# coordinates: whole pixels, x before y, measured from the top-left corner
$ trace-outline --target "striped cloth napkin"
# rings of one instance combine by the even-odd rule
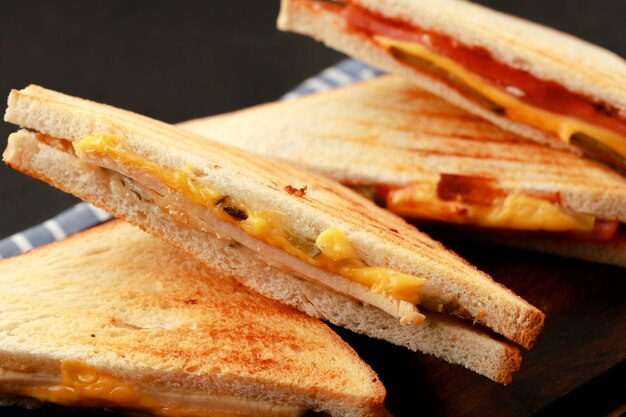
[[[109,214],[87,203],[83,202],[38,225],[0,240],[0,258],[12,257],[34,248],[62,239],[75,233],[103,222],[111,218]],[[358,61],[350,59],[346,59],[331,67],[326,69],[317,75],[306,80],[294,89],[283,96],[284,100],[294,99],[309,94],[327,90],[344,85],[372,78],[380,74],[381,72]]]

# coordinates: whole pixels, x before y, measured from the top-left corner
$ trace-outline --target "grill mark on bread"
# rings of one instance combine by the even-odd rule
[[[487,148],[474,150],[464,149],[462,142],[459,147],[451,146],[437,146],[438,139],[430,140],[420,140],[421,147],[417,148],[409,145],[389,145],[381,142],[386,139],[377,139],[375,141],[379,152],[409,152],[419,155],[422,159],[416,161],[413,165],[416,175],[421,169],[432,173],[443,172],[450,163],[446,158],[456,158],[466,164],[470,163],[477,169],[484,169],[485,165],[481,162],[470,162],[474,160],[488,160],[494,163],[498,161],[523,164],[526,171],[561,177],[571,183],[576,183],[575,179],[586,175],[583,171],[593,165],[589,162],[564,153],[561,158],[554,159],[554,154],[545,154],[535,147],[522,144],[516,149],[508,149],[509,152],[492,151]],[[425,168],[419,165],[419,161],[424,161],[426,157],[431,159],[434,157],[441,157],[441,169],[432,168]],[[347,142],[362,143],[363,136],[351,137],[341,137],[335,136],[335,139]],[[515,178],[518,174],[513,170],[510,174],[504,170],[498,173],[500,178]],[[564,160],[571,161],[570,167],[579,166],[581,171],[569,169],[565,172],[562,168]],[[400,166],[397,171],[405,172],[404,168]],[[425,142],[434,142],[432,146],[426,145]],[[554,168],[553,172],[546,171],[550,167]],[[308,166],[315,169],[314,162]],[[501,145],[500,141],[496,141],[495,145]],[[597,182],[605,185],[604,181],[600,180]],[[597,163],[593,168],[598,169]],[[586,179],[587,182],[594,179]]]
[[[470,141],[482,144],[486,143],[505,144],[528,148],[530,148],[530,144],[525,140],[519,137],[509,136],[501,137],[503,136],[489,136],[482,134],[473,135],[460,133],[455,133],[451,132],[449,133],[424,131],[422,135],[453,140],[459,140],[460,143],[466,143]]]
[[[423,149],[407,148],[405,151],[422,154],[424,156],[457,157],[467,159],[472,159],[496,161],[518,162],[523,163],[528,161],[528,159],[512,154],[508,154],[504,156],[500,154],[496,156],[487,152],[481,153],[475,153],[469,154],[465,152],[448,151],[434,148]],[[540,164],[544,166],[561,166],[558,162],[547,160],[541,160]]]

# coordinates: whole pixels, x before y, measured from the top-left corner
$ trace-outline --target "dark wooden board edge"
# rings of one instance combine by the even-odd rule
[[[497,416],[528,417],[553,404],[598,377],[615,368],[619,378],[625,377],[618,372],[626,357],[626,271],[619,268],[486,244],[448,241],[449,247],[545,312],[547,316],[545,327],[534,348],[529,351],[522,351],[524,357],[522,368],[513,375],[513,383],[508,386],[501,386],[460,367],[449,364],[431,357],[335,328],[378,373],[388,392],[388,407],[395,416],[411,416],[420,413],[434,417],[461,416]]]

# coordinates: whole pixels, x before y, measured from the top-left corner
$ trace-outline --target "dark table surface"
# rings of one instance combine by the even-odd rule
[[[338,61],[342,56],[305,37],[277,32],[273,27],[279,2],[267,0],[211,1],[120,0],[100,1],[59,0],[54,2],[24,0],[0,3],[0,92],[6,95],[11,88],[20,88],[32,83],[135,111],[169,122],[175,122],[229,111],[278,98],[305,78]],[[556,27],[608,48],[622,56],[626,56],[625,0],[529,0],[513,2],[504,0],[482,0],[481,3]],[[0,170],[0,238],[43,221],[75,203],[73,198],[1,165]],[[623,364],[549,407],[539,415],[602,415],[626,400],[626,370]],[[16,128],[7,124],[0,124],[0,136],[4,138]]]

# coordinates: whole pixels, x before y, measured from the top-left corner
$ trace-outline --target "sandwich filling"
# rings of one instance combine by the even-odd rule
[[[591,232],[596,228],[595,216],[570,210],[561,205],[559,195],[531,194],[523,192],[510,193],[500,188],[496,180],[491,178],[448,174],[441,174],[438,183],[414,183],[401,187],[378,187],[378,193],[388,208],[392,211],[406,217],[421,218],[459,224],[473,225],[481,227],[529,231],[570,232],[586,233]]]
[[[116,408],[142,411],[160,416],[171,417],[300,417],[307,411],[301,407],[277,405],[267,402],[215,395],[199,392],[194,394],[186,393],[160,392],[143,390],[129,382],[123,381],[111,375],[88,366],[82,362],[64,361],[61,365],[61,379],[50,377],[45,378],[24,372],[0,369],[0,387],[8,394],[33,398],[42,401],[67,406]]]
[[[251,207],[221,192],[205,181],[201,181],[190,166],[183,166],[175,170],[165,169],[155,163],[133,153],[124,148],[117,137],[113,135],[97,134],[72,143],[77,152],[92,158],[108,158],[118,165],[122,165],[134,172],[140,172],[155,180],[169,190],[181,195],[196,206],[208,211],[214,217],[233,226],[247,234],[287,253],[311,266],[336,274],[348,280],[366,286],[368,290],[414,306],[420,303],[419,292],[424,279],[385,267],[367,265],[358,255],[355,247],[344,232],[336,228],[325,229],[313,240],[299,236],[286,227],[280,213]],[[404,321],[418,324],[425,318],[413,307],[410,315],[403,315]]]
[[[508,192],[500,187],[496,179],[484,177],[447,174],[441,174],[438,182],[411,183],[404,185],[376,185],[369,187],[354,187],[357,191],[401,216],[415,220],[423,220],[468,226],[504,233],[529,233],[580,240],[610,241],[617,235],[621,224],[619,221],[601,220],[591,214],[574,211],[563,206],[559,193],[534,193],[526,191]]]
[[[387,18],[357,5],[346,2],[342,7],[328,6],[334,9],[340,9],[340,14],[350,29],[366,37],[377,46],[386,50],[395,60],[416,70],[438,79],[468,98],[491,111],[551,133],[565,142],[579,146],[588,154],[626,173],[626,119],[618,109],[608,104],[569,90],[557,82],[539,79],[525,70],[514,68],[496,60],[484,47],[466,45],[447,35],[415,26],[402,21]]]

